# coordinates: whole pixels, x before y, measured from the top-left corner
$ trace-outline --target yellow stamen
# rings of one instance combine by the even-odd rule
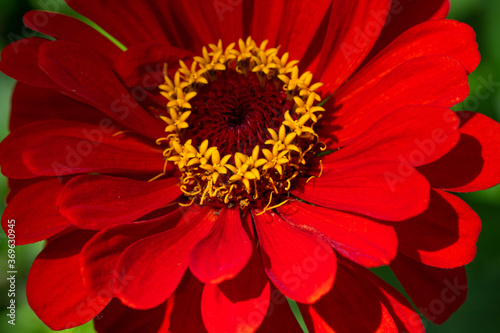
[[[156,140],[157,145],[166,145],[163,151],[165,161],[163,172],[150,180],[150,182],[165,176],[168,162],[172,162],[181,173],[181,190],[185,196],[192,198],[190,205],[196,202],[202,205],[207,202],[217,201],[230,205],[238,205],[244,209],[257,200],[261,201],[269,196],[269,200],[263,212],[283,205],[286,201],[271,207],[273,196],[278,197],[291,189],[293,179],[299,175],[303,177],[307,176],[306,164],[309,159],[306,155],[315,153],[319,143],[323,145],[320,150],[326,149],[324,142],[320,141],[314,129],[315,125],[321,118],[320,112],[324,112],[318,90],[323,84],[318,82],[314,84],[312,72],[300,73],[296,60],[290,61],[288,52],[278,55],[279,48],[267,48],[268,41],[264,41],[259,45],[250,37],[229,45],[225,49],[221,40],[202,49],[202,56],[194,57],[190,67],[181,59],[178,69],[173,77],[169,77],[167,65],[164,66],[165,83],[159,86],[162,96],[167,99],[166,114],[159,116],[166,124],[165,131],[170,134]],[[221,157],[218,147],[210,146],[210,137],[200,143],[185,139],[185,134],[190,125],[189,118],[197,112],[196,105],[199,89],[222,76],[216,72],[235,71],[245,76],[255,75],[263,88],[276,86],[279,91],[281,81],[287,99],[294,103],[284,114],[278,128],[268,128],[270,138],[264,142],[268,149],[262,149],[256,144],[250,157],[238,151]],[[323,169],[322,163],[320,175],[309,177],[307,181],[321,176]],[[123,131],[114,136],[127,132]]]
[[[179,202],[178,204],[180,205],[178,206],[186,207],[190,206],[194,203],[195,199],[194,197],[190,202],[191,203],[185,204]]]
[[[126,130],[122,130],[124,131],[120,131],[113,134],[113,137],[115,137],[121,134],[131,133],[134,131]]]
[[[312,176],[307,179],[306,183],[309,183],[309,181],[315,178],[320,178],[322,176],[323,170],[323,165],[321,160],[319,161],[320,163],[321,168],[320,170],[320,174],[317,176]]]

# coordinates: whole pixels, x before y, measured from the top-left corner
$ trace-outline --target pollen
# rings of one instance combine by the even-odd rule
[[[289,61],[290,55],[286,52],[280,55],[279,48],[267,48],[268,40],[258,44],[249,36],[224,48],[222,41],[203,47],[201,56],[194,57],[191,61],[181,61],[173,77],[169,76],[165,65],[165,83],[159,86],[162,95],[166,100],[166,110],[160,118],[166,123],[166,136],[156,141],[164,147],[165,168],[161,174],[151,180],[155,180],[165,175],[167,164],[173,163],[180,180],[180,187],[189,204],[238,206],[242,209],[253,207],[265,211],[280,206],[289,199],[289,192],[296,178],[310,179],[319,176],[311,176],[308,163],[322,148],[315,127],[325,109],[319,105],[321,97],[318,91],[323,84],[319,82],[314,83],[311,72],[300,74],[297,60]]]

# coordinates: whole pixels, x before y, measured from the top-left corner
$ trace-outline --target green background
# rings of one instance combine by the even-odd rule
[[[467,301],[445,324],[438,326],[425,321],[428,332],[444,333],[479,332],[500,332],[500,238],[500,185],[485,191],[461,195],[482,218],[483,228],[478,245],[478,253],[475,260],[467,266],[469,289]],[[480,112],[500,121],[500,90],[497,86],[485,100],[483,95],[486,90],[481,82],[492,80],[500,84],[500,0],[451,0],[452,8],[449,17],[469,24],[476,32],[482,59],[480,66],[470,77],[471,94],[465,102],[455,107],[456,110],[470,110]],[[31,264],[42,247],[41,243],[24,246],[16,248],[16,264],[18,269],[16,295],[17,304],[16,327],[7,324],[6,307],[8,305],[6,271],[7,253],[6,238],[3,232],[0,237],[0,332],[20,332],[24,333],[51,332],[36,316],[28,306],[25,293],[26,278]],[[43,8],[44,0],[0,0],[0,49],[7,45],[9,33],[22,36],[22,14],[29,10]],[[14,81],[0,73],[0,140],[8,134],[8,119],[10,99]],[[4,198],[8,191],[6,179],[0,174],[0,213],[5,207]],[[65,332],[93,332],[92,323],[83,326]],[[393,276],[383,268],[378,272],[399,288]],[[71,13],[61,0],[61,12]]]

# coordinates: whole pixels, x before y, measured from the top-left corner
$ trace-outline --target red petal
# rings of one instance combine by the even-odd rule
[[[202,283],[219,283],[225,280],[232,279],[244,268],[251,256],[252,252],[252,245],[250,240],[242,225],[239,208],[233,209],[223,208],[221,211],[214,227],[210,234],[196,245],[191,253],[190,266],[191,271]]]
[[[261,215],[253,214],[257,231],[264,265],[270,279],[285,296],[302,303],[312,303],[328,292],[332,286],[335,277],[336,265],[336,259],[335,254],[329,245],[317,237],[304,232],[283,221],[276,213],[269,212]]]
[[[74,231],[50,242],[35,260],[29,274],[27,284],[27,293],[29,305],[41,320],[53,330],[60,330],[79,326],[93,319],[107,305],[111,298],[110,294],[102,294],[97,297],[93,297],[88,294],[82,282],[78,257],[82,247],[94,232],[84,231]]]
[[[405,62],[416,58],[428,56],[445,56],[454,58],[460,61],[469,73],[473,71],[479,63],[480,57],[476,40],[476,35],[471,27],[463,23],[448,20],[446,21],[433,21],[424,23],[414,27],[404,33],[380,53],[357,73],[342,90],[342,95],[348,96],[353,95],[355,91],[361,88],[369,90],[373,86],[384,76],[390,71]],[[432,79],[427,79],[426,83],[432,82]],[[437,66],[429,69],[438,70]]]
[[[118,332],[123,333],[138,333],[136,332],[160,333],[165,319],[166,303],[152,309],[144,310],[135,310],[122,305],[118,299],[113,299],[94,321],[95,330],[99,333],[114,333]]]
[[[348,1],[333,1],[333,7],[331,12],[330,23],[327,34],[325,38],[318,65],[317,70],[321,75],[320,79],[325,85],[324,90],[328,92],[333,92],[346,81],[349,76],[354,72],[368,54],[375,43],[384,25],[390,4],[390,0],[350,0]],[[312,6],[304,1],[304,5],[315,11],[320,9],[316,5]],[[294,25],[303,30],[303,25],[294,21]]]
[[[70,120],[75,122],[98,124],[105,121],[101,112],[93,107],[77,101],[51,89],[46,89],[28,85],[18,81],[15,87],[12,99],[12,108],[10,122],[10,130],[13,131],[25,125],[35,122],[50,119]]]
[[[8,186],[10,190],[7,196],[6,201],[7,206],[20,191],[21,191],[32,185],[36,184],[42,181],[52,179],[49,177],[38,177],[40,178],[20,179],[7,178],[8,184]]]
[[[430,20],[441,20],[446,18],[450,8],[449,0],[421,0],[417,2],[412,2],[412,0],[393,0],[389,16],[388,16],[386,24],[370,55],[375,55],[396,38],[407,30],[423,22]]]
[[[36,136],[33,136],[33,133],[37,133],[42,129],[55,135],[62,133],[67,133],[68,129],[66,128],[67,122],[46,121],[29,124],[18,129],[7,136],[0,144],[0,164],[3,174],[9,178],[24,179],[38,177],[27,168],[22,160],[22,155],[21,153],[24,148],[36,140]]]
[[[135,45],[130,48],[120,56],[117,62],[117,71],[127,86],[156,87],[165,82],[164,75],[164,63],[176,69],[179,61],[193,56],[194,54],[185,50],[162,44],[141,44]]]
[[[217,26],[217,22],[218,18],[216,16],[210,17],[204,13],[200,5],[200,0],[196,3],[189,1],[181,0],[183,1],[176,1],[172,2],[172,11],[174,17],[182,17],[182,22],[178,22],[189,31],[189,39],[192,39],[193,49],[194,51],[199,52],[203,46],[206,46],[210,43],[216,42],[220,37],[220,36]],[[215,3],[220,4],[220,1]],[[223,5],[228,3],[222,3]],[[222,14],[224,18],[224,13],[222,13]]]
[[[135,223],[109,227],[97,233],[83,248],[80,257],[81,267],[81,271],[84,283],[91,293],[98,293],[102,290],[111,290],[111,281],[116,278],[114,289],[118,290],[124,288],[128,285],[130,278],[125,272],[115,270],[120,256],[126,248],[143,238],[165,231],[174,227],[182,218],[182,214],[179,209],[167,215],[150,221],[143,221]]]
[[[498,149],[498,142],[500,142],[500,124],[484,115],[474,112],[462,111],[457,113],[462,121],[460,129],[461,135],[460,140],[456,146],[449,153],[439,160],[431,164],[419,168],[419,172],[425,175],[434,188],[444,188],[452,191],[463,192],[468,192],[486,189],[500,183],[500,149]]]
[[[171,3],[174,18],[183,18],[182,21],[177,19],[177,24],[182,26],[189,31],[189,39],[193,39],[194,51],[199,52],[201,51],[202,46],[206,46],[210,43],[217,42],[221,35],[218,28],[218,23],[219,17],[215,15],[206,15],[201,6],[204,4],[211,5],[222,5],[224,7],[221,11],[222,18],[231,15],[231,10],[228,10],[227,2],[215,1],[217,2],[192,1],[180,0]],[[230,5],[228,6],[232,9],[235,7]],[[154,0],[158,2],[162,0]]]
[[[264,319],[264,320],[255,333],[275,333],[278,326],[281,332],[294,333],[304,333],[289,305],[284,295],[276,288],[272,285],[269,307]]]
[[[430,105],[448,108],[465,99],[469,93],[467,75],[460,62],[452,58],[437,56],[431,56],[413,59],[404,63],[387,74],[375,85],[359,86],[363,88],[352,95],[345,91],[339,91],[335,99],[334,112],[326,113],[322,120],[323,128],[319,136],[330,138],[329,147],[334,148],[345,145],[348,141],[361,134],[380,119],[397,109],[409,105]],[[420,118],[420,122],[425,122],[424,118]],[[350,81],[346,87],[351,87]]]
[[[448,16],[450,9],[450,0],[439,0],[441,3],[440,7],[436,8],[429,19],[430,20],[444,20]]]
[[[393,227],[381,224],[374,220],[359,216],[338,211],[310,205],[302,203],[298,201],[291,202],[279,209],[280,214],[284,220],[305,231],[322,238],[329,242],[332,247],[347,258],[367,267],[374,267],[388,264],[395,258],[398,247],[398,239]]]
[[[132,137],[117,137],[110,135],[120,129],[109,119],[103,119],[98,126],[59,120],[49,120],[31,123],[12,132],[0,145],[0,163],[3,173],[9,177],[23,179],[37,177],[41,175],[57,176],[82,172],[100,172],[124,170],[129,172],[142,167],[148,169],[150,173],[159,173],[163,168],[164,163],[161,157],[161,150],[146,144]],[[135,161],[131,159],[135,154],[136,158],[145,159],[145,161]],[[61,140],[61,142],[54,142],[54,138]]]
[[[170,203],[182,194],[179,188],[177,179],[173,178],[151,182],[138,181],[122,178],[99,175],[85,175],[74,178],[66,184],[58,199],[59,212],[80,228],[101,230],[109,226],[131,222],[145,215]]]
[[[134,44],[149,42],[156,42],[168,44],[168,39],[167,39],[160,23],[148,2],[131,0],[114,0],[103,2],[99,0],[72,0],[67,2],[70,7],[95,23],[128,47]]]
[[[205,44],[201,43],[197,40],[194,40],[194,36],[191,36],[192,31],[190,27],[184,25],[184,20],[183,16],[176,15],[173,8],[177,2],[166,1],[162,0],[149,0],[148,2],[152,9],[158,21],[171,44],[185,50],[200,51]]]
[[[44,72],[40,68],[38,64],[38,56],[39,48],[45,43],[50,41],[43,38],[33,37],[35,38],[26,38],[12,43],[8,45],[3,49],[1,54],[0,71],[9,76],[17,80],[37,87],[56,88],[57,84]]]
[[[377,218],[393,221],[401,221],[421,213],[428,207],[430,187],[426,179],[411,167],[397,162],[364,162],[355,158],[325,166],[325,172],[321,177],[313,180],[300,189],[292,193],[301,199],[317,205],[334,209],[345,210]]]
[[[214,333],[225,332],[254,332],[261,324],[269,308],[270,296],[270,284],[266,274],[262,265],[262,260],[257,251],[255,251],[247,266],[233,279],[224,282],[218,285],[214,284],[206,284],[203,291],[202,302],[201,306],[203,319],[208,332]],[[286,302],[286,298],[282,295],[282,301]]]
[[[379,298],[373,295],[373,286],[364,279],[360,277],[351,269],[343,265],[339,264],[335,283],[331,291],[314,304],[309,306],[308,305],[298,304],[305,322],[310,332],[331,332],[339,333],[362,332],[384,333],[389,332],[398,332],[396,325],[389,311]]]
[[[59,214],[56,205],[56,200],[63,187],[62,183],[57,179],[52,179],[39,182],[20,191],[7,206],[2,216],[2,226],[7,235],[8,225],[9,221],[15,220],[15,226],[14,228],[16,236],[15,240],[17,245],[21,245],[38,242],[46,239],[71,226],[71,222]]]
[[[165,162],[162,157],[162,151],[153,143],[151,144],[128,135],[116,136],[112,134],[117,132],[117,127],[110,121],[104,126],[94,126],[62,121],[51,121],[54,125],[59,123],[60,129],[56,132],[46,130],[39,125],[29,136],[32,143],[27,145],[21,152],[23,162],[33,173],[39,176],[56,176],[83,173],[133,174],[144,174],[157,175],[163,170]],[[23,137],[23,141],[28,139]]]
[[[348,266],[352,273],[356,274],[359,278],[363,279],[367,286],[371,283],[370,292],[379,299],[386,308],[387,308],[398,328],[398,332],[417,333],[423,333],[425,330],[419,315],[405,297],[401,293],[371,272],[368,270],[348,263],[344,261],[344,265]]]
[[[431,194],[431,200],[428,208],[423,214],[395,226],[400,242],[400,252],[416,260],[428,265],[443,268],[454,268],[468,264],[474,259],[476,252],[476,245],[481,228],[479,216],[463,201],[457,197],[442,191],[434,190]]]
[[[206,333],[207,331],[204,325],[201,313],[201,306],[200,306],[202,295],[204,285],[187,272],[174,295],[168,299],[167,303],[168,333],[182,333],[186,332],[199,333]],[[158,332],[161,333],[166,332],[166,330]]]
[[[264,0],[253,0],[253,13],[250,25],[250,31],[249,35],[257,42],[265,40],[269,40],[269,45],[273,48],[276,44],[281,25],[281,22],[285,5],[285,0],[276,0],[272,1]]]
[[[462,305],[466,298],[467,292],[467,280],[464,267],[452,269],[443,269],[431,267],[414,260],[400,253],[397,258],[392,262],[391,267],[404,288],[421,313],[431,321],[437,324],[441,324]]]
[[[392,112],[381,119],[374,124],[360,136],[353,140],[342,150],[328,156],[324,163],[335,165],[345,159],[372,160],[399,160],[402,165],[409,166],[418,166],[434,162],[450,151],[459,141],[460,134],[458,130],[459,120],[453,111],[445,108],[425,106],[407,106]]]
[[[233,42],[237,42],[239,38],[243,38],[243,1],[214,1],[194,0],[185,1],[180,1],[183,6],[184,15],[182,17],[198,18],[197,20],[190,22],[189,28],[192,29],[201,21],[206,21],[209,28],[212,33],[212,36],[217,38],[209,42],[214,42],[221,38],[225,46]],[[194,15],[186,12],[196,12]]]
[[[282,49],[290,52],[290,60],[301,60],[310,46],[314,48],[313,39],[317,33],[324,18],[329,16],[330,11],[329,9],[333,1],[329,0],[307,1],[294,0],[292,1],[287,1],[284,7],[284,11],[282,17],[277,45],[282,45]]]
[[[41,45],[39,63],[41,68],[55,81],[63,87],[102,111],[111,118],[116,120],[129,128],[155,140],[164,134],[164,126],[161,121],[156,120],[143,109],[137,103],[123,86],[99,55],[90,49],[75,43],[64,41],[56,41]]]
[[[117,291],[118,296],[125,305],[139,309],[145,309],[157,306],[166,300],[174,292],[189,264],[189,254],[192,249],[201,239],[205,237],[212,227],[217,217],[209,206],[201,209],[190,208],[183,211],[182,219],[175,228],[144,239],[127,248],[120,258],[117,267],[118,271],[134,277],[126,287]],[[149,287],[144,288],[145,284]]]
[[[47,11],[31,11],[25,14],[23,21],[26,26],[31,29],[61,40],[66,40],[80,43],[95,50],[100,54],[107,58],[108,65],[113,65],[114,61],[121,52],[116,45],[103,35],[88,25],[79,20],[69,16]]]

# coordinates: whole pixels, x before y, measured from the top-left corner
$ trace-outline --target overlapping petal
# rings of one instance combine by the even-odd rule
[[[360,216],[343,212],[310,205],[296,201],[288,204],[279,209],[280,216],[286,221],[303,230],[328,241],[334,249],[346,257],[358,263],[367,267],[374,267],[388,264],[395,258],[398,247],[398,239],[395,231],[393,227],[379,223],[375,220]]]
[[[420,166],[436,161],[447,153],[456,145],[460,138],[459,125],[459,119],[454,112],[446,108],[414,105],[403,107],[390,113],[375,123],[360,135],[349,142],[348,146],[334,154],[329,155],[324,161],[325,165],[331,165],[342,164],[343,160],[370,161],[381,161],[386,160],[397,161],[406,166]]]
[[[375,43],[384,25],[386,17],[389,12],[390,0],[362,0],[358,1],[350,0],[348,1],[333,1],[330,20],[328,28],[319,60],[316,69],[320,75],[320,80],[325,83],[325,90],[329,92],[333,92],[344,83],[349,76],[354,72],[368,54]],[[310,6],[307,2],[302,3],[318,13],[320,9],[315,6]]]
[[[112,133],[114,125],[108,127],[100,126],[82,126],[81,124],[59,123],[67,131],[56,134],[45,131],[35,131],[31,134],[38,139],[22,149],[22,156],[23,162],[31,172],[38,176],[57,176],[98,172],[106,174],[145,174],[156,175],[163,169],[165,162],[158,159],[161,150],[138,139],[128,136],[117,136]]]
[[[496,122],[484,115],[474,112],[462,111],[457,113],[461,120],[460,131],[461,135],[458,144],[449,153],[439,160],[428,165],[420,167],[418,171],[426,176],[429,180],[433,187],[446,189],[459,192],[468,192],[486,189],[500,183],[500,150],[497,145],[500,140],[500,124]]]
[[[100,111],[88,105],[50,89],[37,87],[18,82],[15,87],[12,98],[12,106],[9,127],[11,132],[25,125],[32,123],[51,119],[64,120],[82,123],[86,123],[98,125],[106,122],[106,119]],[[55,103],[59,107],[54,107]]]
[[[49,41],[48,39],[36,37],[23,39],[10,44],[3,49],[1,54],[0,69],[3,73],[21,82],[38,87],[49,88],[56,88],[59,86],[38,66],[38,55],[40,47]]]
[[[456,268],[470,263],[476,254],[476,244],[481,228],[480,220],[476,213],[464,202],[457,197],[444,191],[434,190],[431,194],[431,200],[428,208],[423,214],[395,226],[398,238],[400,242],[399,251],[415,260],[431,266],[443,268]]]
[[[113,333],[117,331],[124,333],[151,332],[160,332],[165,329],[164,323],[166,312],[166,303],[154,308],[146,310],[136,310],[125,306],[117,299],[113,299],[94,321],[94,328],[99,333]]]
[[[32,243],[44,240],[72,226],[71,222],[58,212],[56,204],[57,198],[63,187],[62,182],[58,179],[49,179],[37,183],[27,187],[19,192],[8,205],[2,217],[2,227],[7,234],[9,221],[15,221],[15,239],[16,245],[20,245]]]
[[[207,283],[217,284],[225,280],[235,278],[246,265],[252,254],[253,247],[250,239],[243,227],[240,218],[240,213],[239,209],[232,209],[222,208],[214,227],[208,236],[199,242],[191,252],[190,267],[191,272],[202,282]]]
[[[391,263],[391,267],[406,291],[419,310],[426,318],[435,323],[440,324],[447,320],[465,301],[467,294],[467,279],[464,266],[452,269],[445,269],[428,266],[401,254]]]
[[[329,291],[334,282],[336,269],[336,256],[328,244],[319,238],[297,229],[283,220],[276,213],[268,213],[260,215],[256,213],[254,218],[261,248],[262,259],[269,278],[284,295],[300,302],[307,303],[313,303]]]
[[[206,333],[207,329],[205,328],[201,312],[201,308],[200,304],[204,287],[199,281],[187,272],[183,279],[173,295],[167,300],[167,305],[166,322],[165,327],[168,328],[168,332],[177,333],[189,332]]]
[[[153,211],[169,204],[182,194],[176,178],[169,178],[152,182],[138,181],[125,178],[97,175],[83,175],[74,178],[66,184],[58,198],[57,205],[61,214],[70,220],[73,224],[81,228],[99,230],[109,226],[132,222],[137,219],[144,216]]]
[[[170,46],[161,44],[145,43],[147,44],[138,44],[131,47],[125,52],[120,55],[116,63],[117,71],[124,82],[128,87],[137,86],[143,87],[150,89],[164,83],[164,65],[171,66],[177,66],[179,60],[183,60],[194,54],[185,50]]]
[[[92,48],[105,57],[105,59],[112,68],[115,61],[121,50],[110,40],[90,26],[75,18],[65,15],[52,12],[38,11],[31,11],[25,14],[23,21],[27,27],[33,30],[58,39],[63,40],[80,43],[84,45]]]
[[[322,176],[307,183],[299,190],[291,192],[299,198],[313,204],[328,208],[348,211],[390,221],[401,221],[421,213],[426,209],[429,201],[429,193],[430,187],[426,179],[411,167],[405,165],[404,173],[401,172],[401,162],[378,161],[374,162],[363,162],[356,159],[350,159],[338,164],[326,165]]]
[[[480,226],[479,218],[463,201],[443,190],[469,191],[487,188],[500,182],[499,125],[481,114],[448,110],[469,95],[467,75],[475,69],[480,59],[473,30],[465,24],[444,20],[449,8],[449,1],[352,1],[254,1],[68,0],[69,5],[129,48],[124,51],[85,23],[61,14],[33,11],[25,16],[26,25],[57,40],[31,38],[10,44],[2,53],[1,70],[19,81],[13,99],[12,134],[0,144],[0,165],[13,187],[2,222],[4,229],[12,217],[18,222],[17,241],[22,244],[47,239],[48,243],[33,265],[28,282],[28,301],[39,317],[53,330],[81,325],[101,313],[95,324],[97,332],[251,332],[302,332],[285,298],[296,300],[310,332],[424,332],[419,316],[404,297],[366,268],[389,264],[420,312],[436,324],[444,321],[464,302],[467,290],[464,266],[473,259]],[[169,151],[158,138],[166,136],[160,115],[164,115],[165,101],[156,88],[164,81],[164,63],[170,69],[202,48],[221,39],[225,46],[249,35],[287,52],[326,86],[319,91],[323,100],[331,95],[316,129],[329,150],[325,157],[307,159],[308,167],[293,175],[288,198],[272,184],[264,190],[274,192],[266,206],[252,203],[259,193],[241,193],[242,201],[222,207],[211,197],[203,207],[186,190],[197,187],[197,178],[187,174],[181,190],[177,176],[163,164]],[[207,188],[211,192],[230,197],[232,190]],[[41,24],[40,17],[50,17],[48,24]]]
[[[343,265],[339,265],[335,283],[331,291],[320,299],[320,300],[312,305],[299,305],[308,329],[313,332],[335,332],[339,333],[362,332],[398,332],[397,326],[385,304],[375,295],[374,286],[369,282],[354,271]]]
[[[49,242],[43,251],[36,258],[30,271],[27,282],[27,287],[28,302],[37,315],[46,325],[55,330],[62,330],[79,326],[93,319],[108,304],[112,297],[110,293],[102,293],[97,296],[90,296],[83,284],[78,257],[81,249],[94,233],[90,231],[81,231],[77,230]]]
[[[123,271],[118,271],[117,268],[118,261],[123,252],[130,246],[144,238],[150,236],[166,231],[176,226],[182,218],[182,211],[178,209],[171,213],[153,220],[143,221],[135,223],[112,226],[102,230],[96,234],[86,243],[81,252],[80,257],[81,271],[84,283],[90,293],[98,293],[102,290],[110,290],[114,294],[127,286],[131,279],[135,278]]]
[[[118,271],[134,277],[128,284],[126,288],[117,291],[118,297],[125,305],[138,309],[148,309],[159,305],[172,295],[188,267],[190,252],[195,245],[208,234],[217,218],[212,209],[206,207],[202,208],[191,208],[183,211],[182,217],[175,228],[143,239],[127,248],[120,258],[117,267]],[[114,284],[119,283],[115,277]],[[148,288],[144,288],[146,284]]]
[[[428,56],[410,60],[395,68],[374,85],[364,85],[355,93],[350,95],[348,91],[339,90],[335,97],[331,112],[325,114],[320,132],[325,139],[330,148],[342,147],[347,144],[385,116],[400,108],[409,109],[408,105],[426,105],[447,108],[465,99],[469,92],[467,75],[461,63],[452,58],[439,56]],[[359,87],[359,85],[352,85],[350,83],[344,87]],[[415,123],[424,123],[423,117]]]
[[[78,44],[66,41],[56,41],[44,44],[40,47],[39,58],[39,65],[47,74],[51,78],[63,88],[73,93],[83,100],[104,112],[108,117],[145,136],[156,140],[163,135],[163,126],[144,110],[132,97],[98,54],[90,49]]]
[[[97,0],[68,0],[67,3],[70,7],[79,13],[88,18],[116,38],[127,47],[136,44],[147,42],[162,42],[168,44],[168,40],[165,35],[161,25],[154,13],[150,5],[145,1],[138,2],[133,0],[119,1],[113,0],[104,2]]]
[[[289,50],[292,59],[301,59],[307,51],[310,45],[315,49],[315,45],[311,45],[312,40],[321,28],[322,21],[328,16],[330,12],[329,8],[334,1],[330,0],[320,0],[313,3],[308,1],[293,0],[286,3],[283,9],[282,19],[280,24],[278,39],[276,44],[281,45],[284,49]],[[296,23],[305,21],[309,23],[305,25]],[[348,1],[348,4],[351,8],[353,1]],[[259,21],[265,18],[263,16]]]
[[[252,257],[244,269],[233,279],[217,284],[206,284],[204,288],[201,304],[201,310],[205,326],[210,333],[225,332],[253,332],[261,325],[272,302],[270,283],[262,264],[262,260],[257,250],[255,250]],[[286,303],[285,297],[282,297]]]

